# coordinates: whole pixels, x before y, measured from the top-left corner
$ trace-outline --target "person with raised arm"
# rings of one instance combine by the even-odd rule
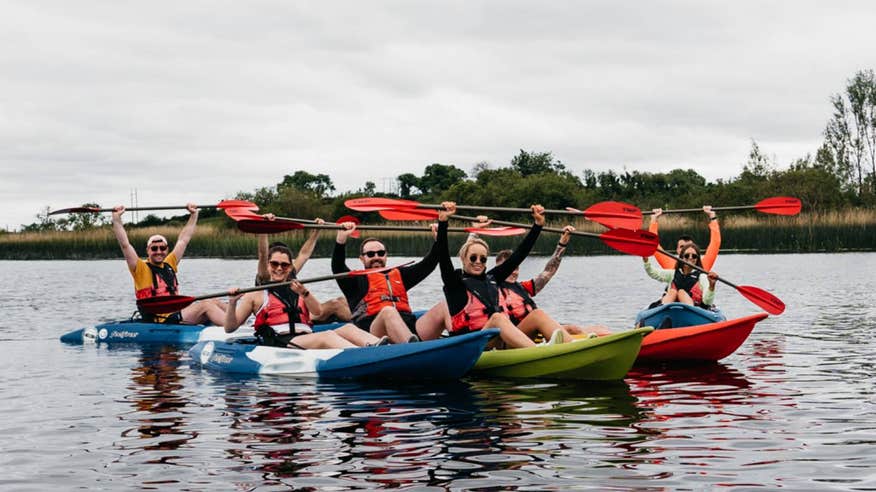
[[[198,210],[196,205],[189,203],[187,209],[190,215],[188,221],[179,234],[174,248],[169,252],[169,243],[164,236],[156,234],[149,237],[146,244],[147,260],[141,259],[129,240],[121,218],[126,208],[122,205],[115,206],[112,213],[112,230],[120,246],[134,282],[136,299],[143,299],[152,297],[178,294],[179,287],[177,276],[178,266],[195,231],[198,217]],[[222,304],[213,300],[194,303],[175,313],[153,314],[140,310],[144,322],[167,323],[185,323],[198,324],[209,322],[221,326],[225,318],[225,310]]]
[[[502,341],[507,348],[518,348],[534,346],[533,336],[537,330],[552,343],[561,343],[572,338],[557,322],[551,323],[537,315],[526,320],[519,326],[515,326],[500,305],[499,283],[505,281],[530,252],[544,224],[544,207],[532,204],[533,227],[511,256],[503,263],[489,270],[486,266],[489,250],[488,245],[478,238],[467,241],[458,252],[463,265],[462,269],[455,269],[450,259],[447,236],[448,218],[456,212],[456,204],[452,202],[443,202],[443,209],[439,211],[437,243],[440,249],[439,264],[444,285],[443,289],[451,322],[450,335],[454,336],[490,327],[499,327]]]
[[[709,270],[713,267],[720,249],[721,241],[721,235],[716,212],[713,210],[711,205],[705,205],[702,210],[709,218],[708,226],[710,233],[710,238],[705,252],[701,259],[704,270]],[[663,213],[663,208],[655,208],[651,217],[648,231],[658,235],[659,229],[659,224],[658,219]],[[654,256],[660,267],[664,269],[675,269],[675,261],[670,257],[657,253]],[[693,243],[693,238],[689,235],[680,235],[676,242],[676,255],[680,255],[683,248]]]

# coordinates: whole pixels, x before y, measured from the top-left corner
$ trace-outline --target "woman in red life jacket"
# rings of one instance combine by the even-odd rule
[[[486,264],[489,252],[486,242],[476,239],[465,243],[460,251],[463,269],[454,269],[449,255],[447,237],[448,217],[456,212],[455,202],[443,202],[444,209],[439,212],[439,222],[437,239],[441,272],[448,309],[451,319],[450,336],[478,330],[488,327],[500,328],[500,337],[508,348],[518,348],[534,346],[531,335],[538,331],[555,343],[572,339],[556,322],[551,324],[536,316],[528,324],[526,319],[519,327],[514,325],[500,306],[498,283],[503,282],[528,254],[541,231],[544,221],[544,209],[539,205],[531,206],[534,224],[529,233],[505,263],[487,271]]]
[[[265,345],[306,349],[311,348],[344,348],[380,344],[381,340],[349,324],[334,330],[313,333],[311,319],[312,315],[320,313],[320,303],[301,282],[293,281],[291,284],[248,293],[243,295],[236,294],[238,289],[231,289],[228,308],[224,325],[227,333],[233,332],[253,313],[256,317],[254,328],[261,343]],[[292,266],[291,251],[284,246],[274,246],[270,251],[268,263],[271,283],[286,282]]]
[[[668,284],[668,288],[660,301],[661,304],[676,302],[708,308],[714,304],[715,288],[718,276],[715,272],[702,273],[681,262],[677,262],[675,269],[665,269],[655,268],[647,257],[643,257],[644,267],[650,277]],[[683,247],[679,256],[683,259],[702,268],[702,264],[700,250],[696,244],[692,243]]]

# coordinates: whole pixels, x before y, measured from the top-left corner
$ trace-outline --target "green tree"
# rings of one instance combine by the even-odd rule
[[[411,173],[405,173],[398,176],[397,179],[399,186],[400,197],[406,199],[410,198],[412,195],[412,189],[415,188],[419,189],[420,180],[417,176]]]
[[[102,226],[109,223],[109,219],[107,215],[96,213],[83,213],[71,214],[67,221],[67,227],[68,227],[75,231],[80,231]],[[86,203],[81,206],[84,207],[89,207],[100,208],[100,205],[95,203]]]
[[[857,73],[852,79],[848,79],[845,94],[836,94],[830,99],[834,112],[824,131],[826,148],[831,152],[834,164],[840,178],[846,180],[845,184],[856,189],[858,196],[864,192],[868,174],[876,174],[876,79],[872,70],[864,70]]]
[[[320,174],[314,175],[307,172],[298,170],[292,175],[285,175],[283,179],[277,186],[278,193],[287,188],[291,188],[303,191],[313,192],[320,197],[324,197],[327,193],[336,190],[330,177],[325,174]]]
[[[559,161],[555,161],[551,152],[531,153],[520,148],[520,153],[511,159],[511,168],[517,171],[523,176],[527,176],[545,173],[557,173],[565,170],[565,166]]]
[[[435,163],[426,167],[423,176],[421,177],[417,186],[423,193],[428,194],[436,195],[451,188],[455,184],[463,180],[466,176],[466,172],[452,165],[446,165]]]

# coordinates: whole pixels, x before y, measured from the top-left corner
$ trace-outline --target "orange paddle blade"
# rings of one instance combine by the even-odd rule
[[[397,208],[414,208],[420,205],[417,201],[376,197],[363,197],[361,198],[349,199],[344,202],[346,207],[356,211],[369,212]]]
[[[623,228],[617,228],[605,232],[598,236],[605,244],[614,249],[630,255],[646,257],[654,254],[659,244],[658,236],[647,231],[641,230],[631,230]]]
[[[401,210],[378,210],[379,214],[384,218],[389,220],[410,221],[423,221],[436,220],[438,217],[438,210],[420,209],[403,209]]]
[[[779,315],[783,313],[785,309],[785,304],[776,296],[760,288],[752,286],[737,286],[737,291],[747,299],[763,309],[770,314]]]
[[[306,228],[303,224],[294,221],[286,220],[277,220],[271,221],[262,218],[261,220],[255,219],[241,219],[236,222],[238,229],[244,232],[252,233],[265,234],[277,233]]]

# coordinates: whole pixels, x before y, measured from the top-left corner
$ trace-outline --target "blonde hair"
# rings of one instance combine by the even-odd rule
[[[465,264],[466,257],[471,246],[478,244],[482,246],[486,249],[486,255],[489,256],[491,252],[487,243],[481,239],[477,238],[472,238],[465,242],[460,248],[459,253],[459,257],[463,264]]]

